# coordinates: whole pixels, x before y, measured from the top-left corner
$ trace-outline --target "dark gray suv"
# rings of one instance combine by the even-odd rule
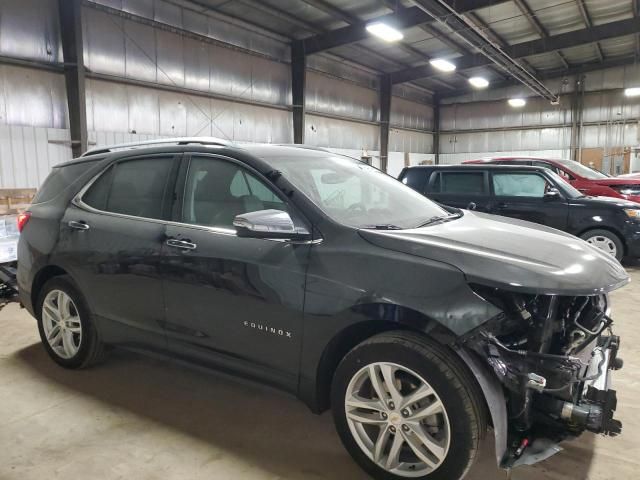
[[[555,443],[586,430],[615,435],[622,426],[613,417],[617,398],[610,386],[611,370],[622,366],[617,354],[619,339],[613,335],[607,293],[628,283],[628,276],[616,260],[572,235],[526,222],[440,206],[371,166],[327,151],[297,146],[235,145],[211,139],[178,139],[100,149],[54,168],[28,211],[20,217],[18,280],[20,301],[36,318],[44,347],[54,361],[67,368],[87,367],[102,359],[112,345],[145,348],[269,383],[299,396],[315,413],[331,408],[343,443],[357,462],[375,478],[460,479],[469,470],[489,423],[495,431],[497,461],[505,468],[540,460],[557,451]]]

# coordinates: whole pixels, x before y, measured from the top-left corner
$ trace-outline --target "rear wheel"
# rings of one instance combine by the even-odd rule
[[[624,252],[624,247],[622,242],[616,234],[607,230],[598,229],[588,231],[581,235],[581,238],[606,253],[614,257],[619,261],[622,259]]]
[[[45,283],[39,295],[37,305],[37,314],[39,331],[42,342],[47,352],[54,361],[66,368],[84,368],[99,362],[104,358],[104,346],[100,340],[83,297],[69,276],[53,277]]]
[[[463,477],[475,459],[479,440],[486,430],[486,414],[481,394],[476,384],[456,354],[420,335],[404,332],[392,332],[375,336],[359,345],[346,355],[337,369],[332,386],[332,408],[337,429],[346,448],[357,462],[374,477],[380,479],[416,478],[433,480],[438,479],[455,480]]]

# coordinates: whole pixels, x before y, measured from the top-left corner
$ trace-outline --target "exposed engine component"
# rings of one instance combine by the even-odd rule
[[[462,340],[463,344],[485,358],[502,384],[508,399],[509,442],[512,447],[503,460],[503,466],[511,466],[523,455],[536,438],[551,438],[556,441],[588,431],[612,435],[620,434],[622,424],[613,418],[617,403],[615,391],[609,389],[608,370],[621,368],[622,360],[617,357],[619,338],[611,334],[612,321],[609,316],[607,299],[605,295],[571,297],[551,295],[527,295],[481,286],[474,285],[474,292],[501,309],[503,313],[480,327]]]

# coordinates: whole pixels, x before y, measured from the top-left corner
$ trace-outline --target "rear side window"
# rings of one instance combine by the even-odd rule
[[[440,182],[440,192],[443,193],[466,194],[478,195],[486,193],[485,180],[484,172],[442,172]]]
[[[38,190],[32,202],[34,204],[47,202],[55,197],[67,188],[79,177],[95,164],[95,162],[82,162],[60,167],[54,167]]]
[[[404,174],[401,181],[405,184],[418,192],[423,193],[425,188],[426,180],[430,171],[425,169],[419,168],[410,168],[405,170]]]
[[[88,205],[99,210],[139,217],[158,219],[163,218],[163,202],[167,189],[173,162],[172,157],[162,157],[160,158],[149,158],[123,161],[112,166],[101,175],[88,190],[83,197],[83,201]]]

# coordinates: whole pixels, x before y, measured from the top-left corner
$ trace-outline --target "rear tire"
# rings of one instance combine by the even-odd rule
[[[40,291],[36,305],[36,309],[39,333],[45,349],[51,358],[61,366],[72,369],[85,368],[103,361],[105,357],[105,346],[100,340],[88,307],[84,298],[69,276],[65,275],[52,278],[45,283]]]
[[[376,479],[393,480],[416,478],[427,480],[459,480],[468,472],[476,457],[480,440],[487,431],[486,409],[483,396],[475,380],[463,363],[454,352],[422,335],[410,332],[397,331],[377,335],[358,345],[346,355],[339,365],[334,376],[331,395],[333,415],[337,430],[345,447],[360,466]]]
[[[623,258],[624,252],[624,246],[618,235],[610,231],[602,229],[594,229],[586,232],[581,235],[581,238],[594,246],[600,250],[614,257],[619,261]]]

